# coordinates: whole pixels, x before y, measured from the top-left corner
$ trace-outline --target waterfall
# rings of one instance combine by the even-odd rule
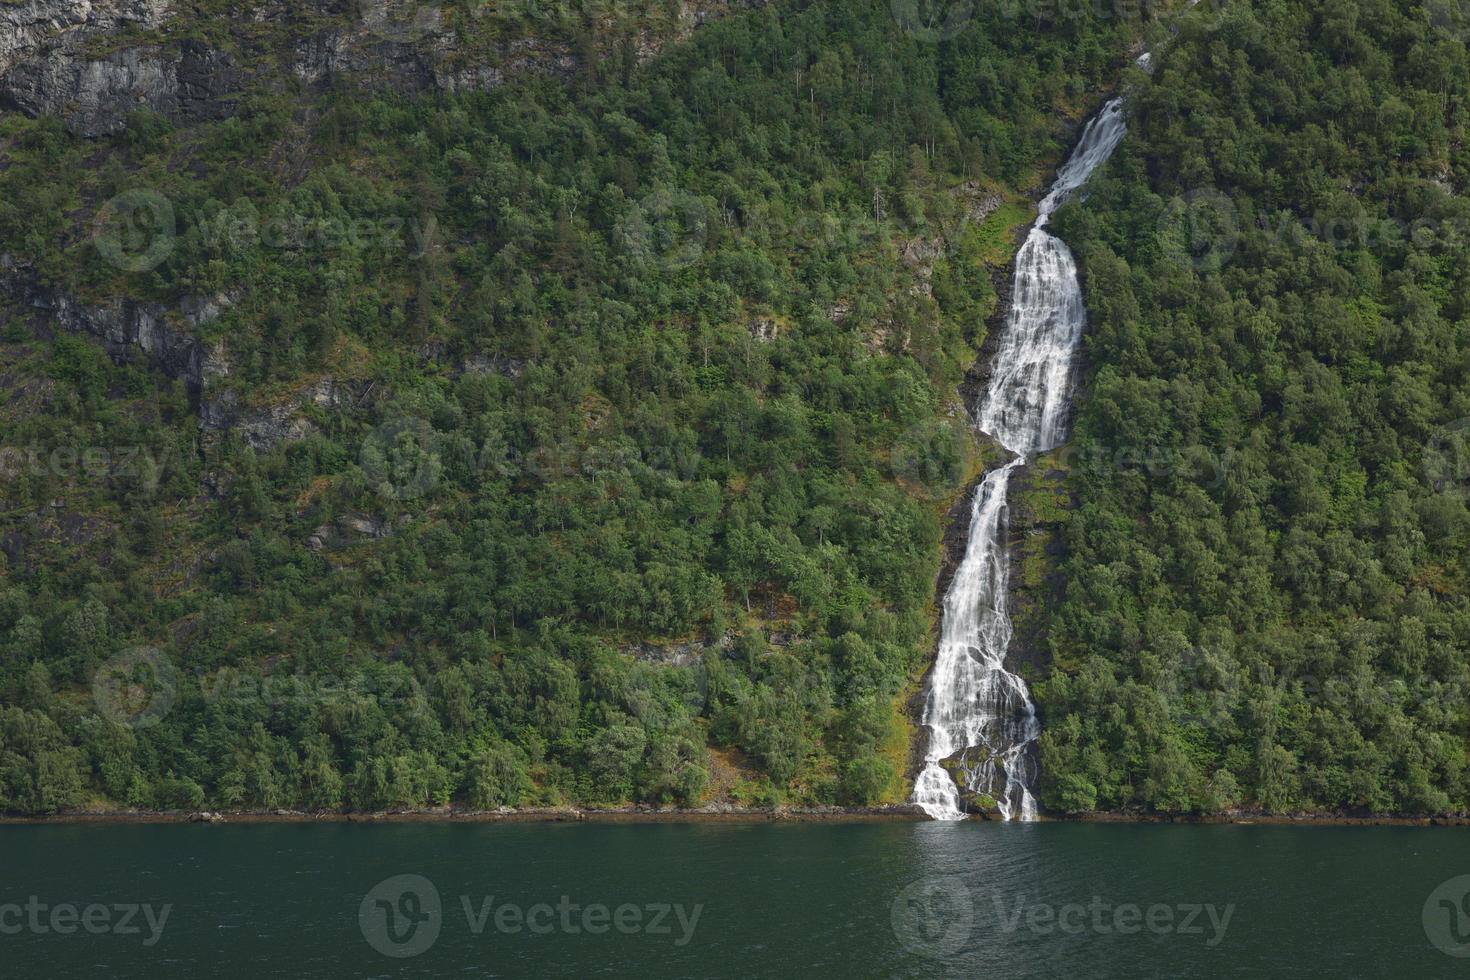
[[[923,722],[930,736],[925,765],[917,779],[912,799],[936,820],[964,820],[955,778],[942,763],[948,760],[970,791],[992,797],[1005,819],[1035,820],[1035,743],[1041,730],[1026,683],[1003,665],[1012,632],[1008,611],[1007,491],[1011,474],[1035,454],[1055,448],[1065,439],[1073,357],[1082,335],[1086,316],[1074,259],[1067,245],[1044,230],[1050,215],[1109,157],[1126,131],[1121,99],[1113,98],[1087,124],[1075,149],[1060,170],[1016,259],[1011,304],[988,388],[976,416],[979,428],[1017,456],[1012,461],[988,473],[975,493],[965,556],[944,599],[941,640],[925,699]]]

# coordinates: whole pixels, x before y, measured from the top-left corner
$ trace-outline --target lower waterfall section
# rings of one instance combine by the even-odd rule
[[[1034,767],[1029,755],[1040,730],[1025,682],[1004,668],[1004,658],[1012,634],[1007,608],[1009,568],[1007,541],[1007,488],[1012,471],[1023,462],[1018,459],[989,473],[976,491],[965,557],[944,600],[943,633],[925,704],[924,720],[931,733],[925,767],[915,785],[914,800],[936,819],[957,820],[965,817],[960,805],[961,782],[966,792],[989,798],[1006,818],[1034,819],[1037,808],[1029,787]]]

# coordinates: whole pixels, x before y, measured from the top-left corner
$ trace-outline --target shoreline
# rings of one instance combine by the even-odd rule
[[[773,808],[716,807],[687,809],[554,807],[481,811],[444,808],[380,811],[298,811],[294,810],[180,811],[95,810],[45,815],[0,814],[0,825],[83,824],[362,823],[652,823],[888,822],[923,822],[929,819],[918,807],[907,804],[866,808],[819,807],[813,808]]]
[[[809,808],[764,808],[718,807],[687,809],[617,808],[606,809],[561,807],[486,811],[458,810],[450,808],[367,812],[270,810],[266,811],[164,811],[96,810],[46,815],[0,815],[0,826],[108,824],[345,824],[460,823],[836,823],[931,822],[919,807],[907,804],[864,808],[821,807]],[[1320,827],[1470,827],[1470,815],[1411,816],[1384,814],[1359,815],[1316,813],[1294,814],[1229,813],[1221,814],[1151,814],[1116,812],[1099,812],[1069,815],[1042,815],[1042,823],[1093,823],[1153,825],[1258,825]],[[996,824],[1002,822],[972,815],[971,822]]]
[[[1252,825],[1350,827],[1470,827],[1470,816],[1456,815],[1415,816],[1387,814],[1365,814],[1361,815],[1324,813],[1273,814],[1244,812],[1215,814],[1138,814],[1115,812],[1098,812],[1048,818],[1054,822],[1202,825]]]

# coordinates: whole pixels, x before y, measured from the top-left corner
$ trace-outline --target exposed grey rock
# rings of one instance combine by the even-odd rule
[[[959,207],[957,219],[944,230],[931,236],[921,236],[910,239],[900,245],[900,258],[915,275],[916,281],[912,289],[916,294],[932,296],[932,276],[935,263],[949,248],[951,241],[957,241],[966,224],[983,222],[1005,202],[1000,194],[984,191],[975,181],[968,181],[954,192]]]
[[[567,78],[574,74],[580,62],[560,43],[535,39],[517,39],[468,60],[456,38],[448,32],[435,32],[413,41],[386,39],[361,29],[327,31],[299,40],[292,51],[290,74],[309,85],[323,85],[343,81],[368,87],[409,93],[435,91],[447,93],[490,90],[517,74]]]
[[[8,256],[0,256],[0,292],[38,312],[48,324],[53,324],[66,332],[94,337],[115,361],[123,363],[144,359],[156,364],[170,377],[183,380],[193,393],[199,393],[211,378],[228,374],[228,363],[221,348],[207,346],[191,334],[218,316],[227,301],[223,298],[186,297],[177,307],[119,299],[103,305],[87,304],[62,291],[40,286]]]
[[[235,431],[243,442],[258,453],[268,452],[281,443],[303,439],[317,431],[316,426],[301,413],[309,405],[327,409],[342,409],[354,407],[360,399],[349,387],[325,378],[296,392],[279,404],[264,407],[242,406],[238,391],[234,389],[207,391],[200,401],[199,414],[201,428],[207,431]]]
[[[299,440],[316,431],[310,422],[299,414],[301,402],[295,400],[261,409],[242,409],[237,391],[227,390],[214,396],[201,399],[199,411],[200,428],[209,431],[235,431],[244,443],[259,453],[268,451],[280,442]]]
[[[183,124],[222,117],[232,110],[236,93],[252,85],[280,92],[293,80],[316,88],[348,84],[406,93],[484,91],[520,74],[570,78],[582,64],[566,41],[534,37],[513,39],[492,45],[469,45],[433,5],[416,6],[417,17],[395,16],[389,0],[378,7],[360,0],[317,0],[313,3],[263,2],[240,12],[237,19],[253,26],[236,34],[220,50],[188,37],[171,38],[161,28],[178,14],[167,0],[26,0],[18,4],[0,2],[0,104],[12,104],[31,114],[60,114],[74,133],[90,137],[118,131],[129,113],[146,108]],[[686,0],[680,6],[674,29],[642,34],[634,42],[640,57],[651,57],[665,42],[686,37],[698,25],[732,7],[760,7],[768,0]],[[123,30],[130,27],[152,34],[129,45]],[[117,37],[119,45],[104,52],[105,42]]]
[[[70,131],[89,138],[121,130],[129,114],[143,109],[156,112],[176,123],[191,123],[225,116],[234,104],[228,95],[239,87],[243,78],[232,56],[188,40],[171,49],[150,46],[122,48],[95,60],[84,54],[88,39],[74,32],[42,54],[20,63],[5,76],[3,94],[18,107],[31,115],[52,114],[63,116]]]
[[[88,53],[95,38],[116,35],[128,28],[151,30],[162,26],[172,13],[169,0],[28,0],[15,6],[0,3],[0,100],[31,114],[52,113],[63,116],[72,132],[91,137],[116,130],[124,124],[127,114],[145,107],[180,122],[217,116],[229,108],[224,96],[241,82],[228,57],[187,39],[168,50],[147,46],[122,47],[103,55]]]
[[[629,644],[622,647],[621,651],[643,662],[675,667],[688,667],[700,662],[707,650],[717,650],[724,654],[733,649],[735,638],[734,633],[726,633],[716,642],[699,641],[677,644]]]
[[[984,191],[976,181],[966,181],[960,188],[958,193],[961,199],[961,220],[965,223],[981,223],[1002,206],[1004,199],[999,193]]]
[[[768,343],[776,339],[779,333],[779,326],[773,318],[761,317],[752,321],[747,325],[747,329],[753,339],[759,343]]]
[[[161,25],[171,12],[169,0],[25,0],[20,3],[0,3],[0,73],[4,73],[18,62],[35,54],[45,46],[73,34],[89,31],[108,32],[130,25],[152,28]]]
[[[317,527],[305,542],[307,549],[318,552],[326,548],[338,548],[362,538],[375,539],[392,536],[393,530],[392,525],[382,518],[354,511],[343,514],[333,522]]]
[[[518,379],[525,371],[528,363],[524,359],[508,357],[494,357],[478,354],[465,357],[461,364],[461,373],[474,374],[494,373],[512,379]]]
[[[308,405],[328,409],[356,408],[364,395],[328,377],[305,387],[281,403],[263,408],[243,405],[237,389],[220,387],[233,370],[223,343],[206,344],[193,335],[203,326],[216,319],[229,304],[228,298],[187,296],[175,307],[121,300],[102,305],[87,304],[60,290],[42,287],[8,255],[0,255],[0,296],[7,296],[36,311],[42,318],[43,330],[55,326],[68,333],[91,336],[119,363],[145,361],[159,367],[169,377],[182,380],[198,399],[199,425],[206,432],[237,431],[244,442],[260,454],[283,442],[303,439],[317,429],[302,413]]]

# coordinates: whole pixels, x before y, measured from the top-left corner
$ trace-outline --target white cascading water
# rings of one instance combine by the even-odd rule
[[[941,640],[925,701],[924,720],[930,737],[925,766],[916,780],[913,801],[937,820],[963,820],[958,785],[941,762],[952,759],[970,791],[992,797],[1005,819],[1034,820],[1037,810],[1031,788],[1035,774],[1034,744],[1041,730],[1026,683],[1003,665],[1012,632],[1008,611],[1007,491],[1011,473],[1035,454],[1060,446],[1066,435],[1072,361],[1084,329],[1086,316],[1074,259],[1067,245],[1044,230],[1050,216],[1111,154],[1126,131],[1121,99],[1114,98],[1087,124],[1076,148],[1060,170],[1016,259],[1011,306],[989,385],[976,419],[980,428],[1017,457],[986,476],[975,493],[966,553],[944,600]],[[1148,69],[1147,54],[1138,64]]]

